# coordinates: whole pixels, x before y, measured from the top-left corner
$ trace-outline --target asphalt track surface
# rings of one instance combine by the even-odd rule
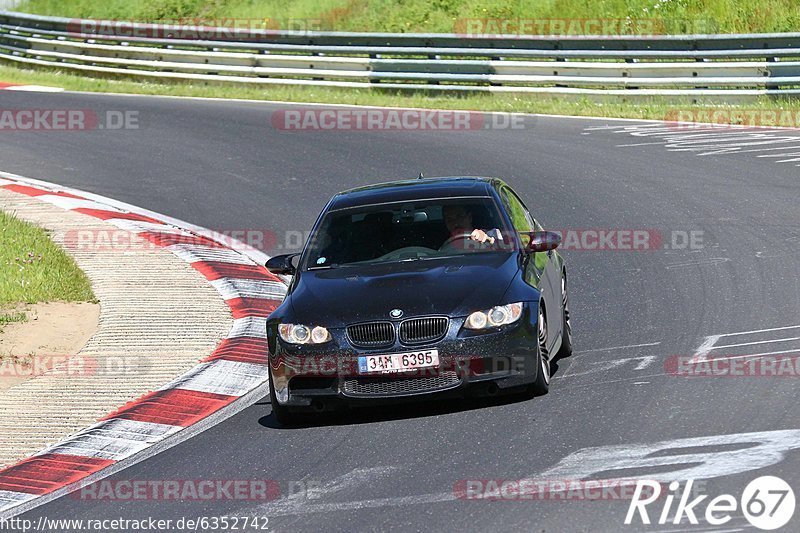
[[[664,363],[671,355],[692,356],[709,336],[800,325],[800,191],[798,167],[755,152],[702,155],[669,149],[653,138],[638,138],[618,130],[638,123],[551,117],[526,117],[523,128],[449,132],[285,132],[270,127],[270,112],[298,106],[96,95],[0,93],[0,108],[135,110],[139,115],[139,130],[72,132],[1,132],[0,169],[101,194],[217,230],[270,229],[282,244],[286,232],[307,231],[330,195],[345,188],[418,175],[493,175],[505,177],[527,201],[535,216],[548,228],[659,230],[669,242],[673,231],[703,231],[703,248],[636,251],[567,250],[576,354],[558,363],[550,394],[530,401],[457,401],[362,412],[320,420],[317,426],[280,430],[271,417],[268,398],[194,438],[113,476],[112,480],[278,480],[284,488],[292,481],[323,488],[314,494],[272,502],[231,500],[196,502],[154,501],[94,501],[65,497],[27,513],[23,518],[164,518],[231,516],[268,517],[270,531],[428,530],[621,531],[628,501],[478,501],[453,497],[453,488],[464,480],[572,478],[576,471],[551,469],[580,449],[622,445],[621,457],[633,457],[636,445],[701,437],[714,437],[676,455],[678,464],[687,453],[720,454],[705,493],[740,495],[750,479],[775,474],[800,490],[800,440],[789,433],[775,451],[730,459],[724,452],[754,445],[729,443],[727,435],[800,429],[797,380],[788,377],[690,378],[667,374]],[[800,348],[798,328],[719,337],[717,354],[789,353]],[[592,473],[593,478],[658,475],[687,465],[647,468],[623,463]],[[628,530],[753,530],[738,510],[727,525],[629,526]],[[588,461],[576,461],[570,468],[587,468]],[[786,528],[797,531],[797,517]],[[650,513],[657,520],[661,505]]]

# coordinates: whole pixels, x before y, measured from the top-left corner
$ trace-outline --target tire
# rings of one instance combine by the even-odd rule
[[[561,285],[562,289],[562,297],[563,317],[562,338],[561,347],[556,355],[556,359],[560,359],[569,357],[573,354],[572,341],[572,332],[570,320],[566,273],[562,274],[562,281]]]
[[[550,369],[550,359],[547,347],[547,329],[544,308],[540,305],[537,320],[537,335],[538,339],[537,346],[537,362],[538,366],[536,380],[529,386],[529,391],[532,396],[541,396],[546,395],[549,391],[550,380],[551,376]]]
[[[270,400],[272,411],[272,413],[278,424],[285,427],[293,425],[294,422],[296,422],[295,418],[290,411],[288,407],[282,405],[277,402],[273,379],[270,374]]]

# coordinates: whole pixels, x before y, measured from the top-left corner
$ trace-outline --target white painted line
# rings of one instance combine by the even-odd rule
[[[778,327],[737,332],[722,334],[716,337],[725,337],[743,335],[776,331],[780,331],[792,329],[800,329],[800,325],[794,325],[792,326]]]
[[[744,150],[741,150],[740,153],[761,152],[781,150],[796,149],[800,149],[800,146],[778,146],[780,147],[768,148],[760,148]]]
[[[64,89],[59,87],[42,86],[34,85],[21,85],[19,86],[13,86],[5,88],[4,90],[12,91],[25,92],[38,92],[53,93],[64,92]]]
[[[711,265],[715,265],[725,263],[730,261],[730,258],[721,258],[712,258],[704,259],[693,261],[689,261],[667,265],[663,268],[667,269],[671,269],[687,267],[697,267]]]
[[[186,235],[190,236],[191,234],[181,229],[170,225],[124,219],[110,219],[105,221],[119,228],[132,233],[141,233],[146,232],[175,234]]]
[[[766,340],[749,342],[745,343],[741,343],[726,345],[715,346],[714,349],[717,350],[731,348],[763,344],[767,344],[800,340],[800,337],[789,337],[791,338],[786,338]]]
[[[207,363],[202,363],[184,375],[164,386],[161,390],[170,389],[180,389],[232,396],[242,396],[268,379],[268,365],[246,363],[220,359]]]
[[[633,358],[633,360],[638,359],[642,361],[633,369],[639,371],[644,370],[655,362],[656,358],[655,356],[646,356],[638,358]]]
[[[741,142],[731,142],[731,139],[727,139],[725,143],[711,143],[710,147],[714,148],[725,149],[736,148],[744,146],[769,145],[773,145],[783,143],[797,143],[798,137],[783,137],[767,138],[767,140],[762,140],[763,136],[760,135],[741,138]],[[692,144],[684,141],[674,142],[667,143],[667,148],[672,148],[672,146],[683,144]],[[691,150],[698,151],[703,149],[703,145],[692,147]],[[686,151],[681,148],[674,151]],[[739,139],[733,139],[733,141],[739,141]]]
[[[789,350],[782,350],[778,351],[766,352],[752,354],[729,356],[724,356],[720,359],[726,360],[733,359],[738,359],[755,358],[773,355],[779,355],[791,353],[800,353],[800,349],[791,349]]]
[[[275,300],[283,300],[286,294],[287,286],[280,282],[261,280],[256,280],[229,278],[221,278],[210,282],[220,293],[225,300],[237,298],[255,298]]]
[[[36,197],[37,199],[51,204],[66,210],[70,210],[82,208],[87,209],[92,209],[117,211],[117,209],[94,201],[47,194]]]
[[[229,338],[245,337],[266,338],[266,323],[267,319],[264,317],[246,317],[234,320],[234,324],[228,337]]]
[[[641,347],[656,346],[661,344],[660,340],[659,342],[636,344],[618,346],[603,348],[598,348],[586,350],[581,350],[580,352],[576,352],[576,355],[580,355],[588,353],[596,352],[617,350],[635,348]]]
[[[2,178],[0,178],[0,187],[7,185],[11,185],[16,184],[16,182]]]
[[[662,145],[665,143],[662,141],[657,141],[655,142],[644,142],[640,143],[622,144],[616,145],[617,148],[635,147],[653,145]]]
[[[710,148],[724,148],[734,146],[741,146],[755,144],[774,144],[784,142],[797,142],[798,137],[775,137],[768,134],[758,133],[750,133],[737,135],[725,134],[718,134],[698,135],[693,138],[673,140],[666,139],[666,148],[675,148],[676,152],[682,146],[688,146],[695,150]]]
[[[35,498],[37,497],[37,495],[5,490],[0,490],[0,511],[4,509]]]
[[[631,126],[621,125],[606,125],[604,126],[600,126],[590,127],[584,128],[584,131],[593,131],[610,130],[626,128],[630,127]]]
[[[563,379],[596,374],[616,369],[630,362],[639,361],[633,371],[639,371],[644,370],[656,361],[656,356],[644,356],[642,357],[634,357],[618,359],[614,359],[605,361],[594,361],[582,363],[599,368],[573,373],[566,372],[560,376],[557,374],[554,379],[559,378]]]
[[[696,350],[690,362],[695,362],[707,360],[706,359],[707,354],[714,349],[716,342],[720,339],[721,335],[714,335],[706,337],[704,341]]]
[[[236,252],[228,249],[218,248],[189,244],[178,244],[165,247],[180,258],[189,263],[202,262],[219,262],[243,265],[254,265],[255,263],[245,255]]]
[[[632,128],[628,130],[616,132],[614,133],[627,133],[634,137],[650,137],[648,138],[662,137],[661,142],[668,142],[671,140],[686,140],[705,139],[711,137],[718,137],[721,135],[730,135],[731,133],[742,134],[743,131],[720,130],[720,128],[692,128],[691,131],[679,130],[669,126],[654,130],[643,131],[642,129],[636,129]]]
[[[37,454],[54,453],[107,459],[119,461],[135,454],[168,436],[183,429],[182,427],[123,419],[113,419],[104,421],[81,432]]]

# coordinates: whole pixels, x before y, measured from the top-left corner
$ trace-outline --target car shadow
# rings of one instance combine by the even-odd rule
[[[333,411],[327,411],[323,413],[303,415],[298,418],[297,423],[287,427],[279,424],[272,413],[261,417],[258,422],[261,426],[272,429],[301,429],[305,428],[356,425],[432,417],[519,403],[527,399],[519,394],[503,394],[495,396],[458,399],[439,399],[434,402],[429,403],[422,401],[394,405],[389,404],[378,407],[354,407]],[[257,405],[264,405],[269,404],[268,400]]]
[[[551,378],[557,375],[557,374],[559,370],[559,362],[566,358],[560,357],[556,357],[551,361],[550,366],[551,374]]]
[[[258,422],[261,426],[272,429],[291,429],[368,424],[417,418],[423,418],[496,407],[524,402],[533,399],[523,393],[507,393],[494,396],[438,399],[434,402],[421,401],[397,404],[388,404],[377,407],[355,407],[315,414],[306,414],[298,416],[297,423],[290,426],[282,426],[271,413],[260,418]],[[556,376],[559,370],[559,363],[564,357],[557,357],[551,361],[551,377]],[[263,406],[270,405],[269,396],[254,405]]]

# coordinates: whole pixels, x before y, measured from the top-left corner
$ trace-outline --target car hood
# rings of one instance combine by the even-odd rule
[[[436,314],[452,316],[465,316],[476,310],[486,309],[498,304],[520,268],[515,254],[493,253],[431,260],[353,266],[302,272],[290,297],[293,319],[311,325],[322,325],[329,328],[343,327],[351,323],[374,320],[388,320],[390,310],[401,309],[404,317]]]

